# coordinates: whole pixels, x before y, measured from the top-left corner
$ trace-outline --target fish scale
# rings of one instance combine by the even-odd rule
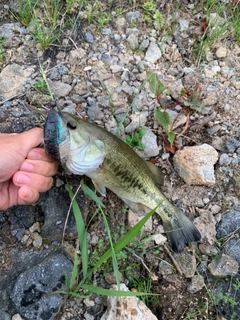
[[[163,195],[158,187],[161,182],[157,167],[152,164],[145,161],[139,156],[125,143],[120,139],[99,126],[79,118],[69,113],[60,113],[52,109],[48,115],[44,129],[44,142],[45,148],[50,157],[60,163],[66,170],[76,174],[84,174],[91,178],[96,188],[102,195],[106,195],[106,187],[117,194],[133,211],[150,210],[157,207],[156,212],[162,219],[164,230],[172,248],[176,252],[181,252],[189,242],[200,240],[201,236],[199,232],[187,216],[180,210],[168,201],[168,199]]]

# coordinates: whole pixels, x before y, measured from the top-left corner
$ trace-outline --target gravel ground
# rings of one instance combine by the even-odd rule
[[[16,11],[16,1],[6,2],[0,3],[0,34],[3,40],[4,61],[0,65],[0,133],[22,132],[36,126],[42,126],[46,115],[51,107],[78,114],[116,134],[117,129],[121,138],[125,138],[140,127],[145,127],[146,133],[142,141],[145,146],[145,151],[136,150],[144,159],[150,159],[162,169],[165,179],[162,190],[173,203],[182,208],[195,223],[202,235],[200,243],[192,244],[180,254],[171,253],[166,243],[160,220],[155,216],[144,228],[144,233],[125,250],[119,260],[121,280],[129,289],[148,290],[159,295],[149,297],[143,301],[158,319],[204,319],[219,320],[240,318],[240,276],[239,272],[240,256],[239,238],[240,216],[239,184],[240,180],[240,48],[229,30],[229,35],[211,45],[205,57],[198,59],[194,52],[198,40],[202,35],[204,13],[198,11],[193,1],[184,1],[176,13],[173,30],[164,36],[153,24],[147,24],[141,4],[129,8],[125,3],[121,4],[124,9],[120,15],[113,4],[111,12],[112,22],[98,29],[95,22],[88,24],[84,19],[76,29],[66,29],[59,42],[44,51],[40,50],[29,29],[17,22],[11,13]],[[0,271],[0,319],[53,319],[60,320],[87,319],[101,319],[108,306],[106,297],[95,294],[88,298],[74,298],[64,301],[58,293],[45,299],[39,292],[52,292],[56,288],[64,290],[64,274],[70,274],[73,248],[78,248],[74,218],[71,213],[66,227],[64,244],[62,244],[62,234],[70,201],[66,190],[64,174],[59,172],[50,191],[42,195],[35,205],[27,207],[15,207],[0,213]],[[161,97],[161,102],[170,106],[171,121],[178,120],[174,130],[180,134],[188,120],[179,101],[179,91],[184,88],[190,92],[197,91],[204,107],[201,113],[191,111],[187,130],[177,140],[178,151],[173,154],[166,143],[166,135],[154,116],[154,111],[159,105],[148,84],[143,85],[148,70],[154,72],[169,91]],[[86,222],[90,221],[88,230],[89,250],[92,255],[91,266],[109,245],[107,235],[100,213],[90,220],[96,209],[95,205],[80,191],[77,198]],[[102,200],[106,207],[108,222],[113,235],[117,239],[137,219],[112,192],[108,192],[107,197]],[[93,274],[90,282],[107,289],[115,283],[111,262]],[[36,91],[33,85],[42,78],[39,63],[43,67],[56,101],[52,102],[49,93]],[[164,17],[174,10],[174,1],[157,3]],[[75,191],[82,177],[70,177],[70,183]],[[192,160],[183,170],[187,156]],[[118,129],[121,121],[125,125]],[[37,278],[41,272],[44,278]]]

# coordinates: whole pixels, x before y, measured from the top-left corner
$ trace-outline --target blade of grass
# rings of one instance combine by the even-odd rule
[[[100,207],[104,207],[104,205],[100,199],[96,194],[96,193],[89,188],[85,183],[83,179],[81,181],[82,191],[84,192],[85,196],[91,199],[96,202],[96,204],[100,206]]]
[[[82,258],[82,265],[83,277],[86,277],[88,269],[88,245],[86,231],[84,221],[79,207],[74,196],[69,184],[67,180],[67,186],[72,205],[73,210],[77,228],[77,230],[80,242],[80,247]]]
[[[157,294],[142,292],[138,292],[122,291],[107,289],[106,289],[91,285],[84,284],[83,283],[82,288],[89,291],[100,295],[111,296],[123,297],[124,296],[135,296],[152,295],[159,295]]]
[[[120,284],[119,273],[117,261],[113,244],[110,230],[105,214],[102,209],[101,207],[100,210],[102,214],[105,227],[107,231],[108,237],[110,243],[110,247],[112,258],[113,269],[114,271],[116,281],[118,290],[120,290]]]

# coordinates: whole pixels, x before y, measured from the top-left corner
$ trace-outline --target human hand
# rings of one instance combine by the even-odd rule
[[[16,205],[28,205],[34,203],[39,197],[39,192],[44,192],[51,188],[53,181],[52,177],[57,171],[57,164],[50,160],[46,155],[44,149],[36,147],[43,141],[43,130],[39,128],[35,128],[20,134],[0,134],[0,147],[1,151],[0,162],[0,210],[5,210],[10,207]]]

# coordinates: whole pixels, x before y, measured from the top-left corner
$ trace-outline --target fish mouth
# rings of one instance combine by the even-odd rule
[[[52,109],[51,109],[47,117],[44,127],[44,148],[49,157],[53,160],[60,164],[61,164],[61,159],[59,149],[59,144],[65,140],[69,136],[68,131],[60,113]]]

